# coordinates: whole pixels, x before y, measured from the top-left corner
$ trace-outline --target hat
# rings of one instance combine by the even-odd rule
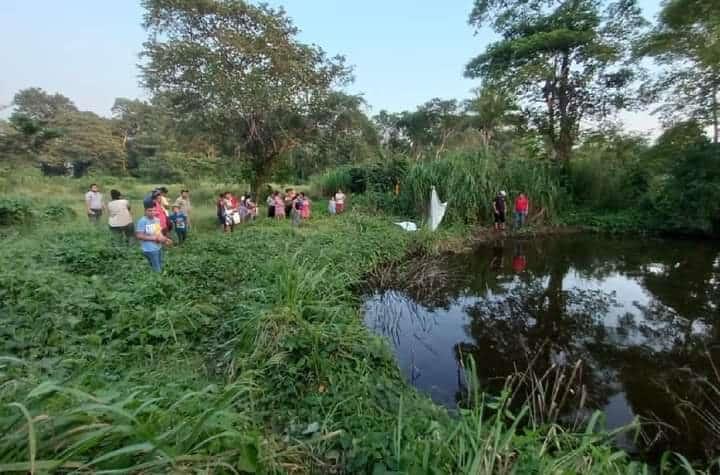
[[[500,191],[500,195],[504,197],[505,195],[506,197],[506,192],[504,191]]]

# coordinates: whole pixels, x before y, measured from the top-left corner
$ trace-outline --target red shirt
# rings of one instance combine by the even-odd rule
[[[155,207],[156,212],[156,216],[160,223],[161,229],[168,229],[168,217],[164,208],[159,202],[156,202]]]
[[[518,197],[515,202],[515,210],[518,212],[527,213],[529,208],[529,201],[527,197],[523,196],[518,196]]]

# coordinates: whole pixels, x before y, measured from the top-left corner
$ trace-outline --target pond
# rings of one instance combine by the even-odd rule
[[[429,266],[416,266],[414,275],[404,275],[370,289],[365,297],[364,316],[367,327],[391,340],[400,367],[408,381],[438,402],[454,409],[463,400],[465,383],[463,361],[471,355],[475,362],[477,379],[482,387],[499,392],[507,376],[530,366],[539,374],[553,366],[572,366],[582,360],[582,383],[588,396],[583,407],[604,412],[607,429],[625,426],[637,416],[655,422],[644,430],[646,438],[620,437],[616,442],[626,449],[654,459],[664,450],[672,449],[697,460],[718,454],[719,435],[681,401],[691,401],[696,408],[720,415],[708,381],[720,384],[711,361],[720,361],[720,246],[717,242],[573,235],[535,239],[497,241],[470,254],[447,256]]]

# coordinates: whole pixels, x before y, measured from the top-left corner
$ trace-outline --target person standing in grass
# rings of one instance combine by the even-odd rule
[[[335,195],[335,202],[336,212],[337,214],[341,214],[344,212],[345,208],[345,204],[346,196],[341,189],[338,189],[338,190]]]
[[[499,191],[501,192],[497,195],[492,204],[494,217],[494,227],[496,231],[504,231],[505,227],[506,217],[506,191]]]
[[[275,193],[274,203],[275,209],[274,214],[276,220],[281,220],[285,218],[285,214],[286,206],[284,201],[279,192]],[[292,203],[291,206],[292,209]]]
[[[525,224],[529,211],[529,201],[526,195],[521,192],[518,196],[515,201],[515,207],[514,211],[515,217],[515,227],[519,229]]]
[[[297,195],[293,201],[290,213],[291,213],[292,223],[293,226],[299,226],[301,223],[302,216],[304,203],[301,195]]]
[[[163,235],[160,221],[157,216],[157,212],[156,200],[151,197],[147,197],[144,201],[145,214],[137,223],[135,229],[135,236],[139,240],[142,251],[154,272],[162,272],[163,262],[163,245],[172,245],[172,240]]]
[[[183,188],[180,195],[176,200],[174,204],[180,207],[180,210],[185,214],[187,222],[186,225],[189,230],[190,225],[190,221],[191,211],[192,207],[189,194],[189,190]]]
[[[152,192],[152,198],[156,212],[156,217],[160,223],[161,227],[161,231],[163,235],[167,237],[170,231],[170,222],[168,218],[168,215],[162,203],[162,194],[159,189]]]
[[[120,236],[127,242],[132,238],[134,234],[133,221],[128,200],[124,199],[118,190],[114,189],[110,191],[111,199],[107,206],[109,218],[108,223],[111,232]]]
[[[85,195],[85,199],[87,214],[90,222],[94,224],[99,224],[103,209],[105,208],[103,201],[103,196],[100,192],[97,184],[94,183],[90,185],[89,191]]]
[[[182,244],[186,240],[188,227],[188,222],[187,215],[182,210],[179,205],[175,204],[172,208],[173,211],[169,218],[173,225],[177,238],[178,244]]]
[[[266,202],[268,210],[267,214],[268,218],[275,218],[275,200],[278,193],[274,191],[267,198]]]
[[[304,192],[301,192],[298,197],[298,199],[302,204],[300,210],[301,218],[304,220],[308,220],[311,215],[311,202]]]
[[[336,214],[336,203],[334,195],[333,194],[330,198],[328,205],[328,211],[331,216]]]

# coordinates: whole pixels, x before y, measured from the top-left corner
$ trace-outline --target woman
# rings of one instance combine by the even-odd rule
[[[165,209],[162,204],[162,195],[159,190],[155,190],[152,195],[155,204],[154,206],[156,214],[156,218],[160,222],[161,230],[162,234],[167,237],[170,231],[170,223]]]
[[[128,200],[124,199],[118,190],[114,189],[110,191],[111,199],[107,206],[109,216],[108,223],[111,231],[119,236],[122,236],[124,241],[129,242],[134,235],[133,219],[130,210],[130,205]]]

